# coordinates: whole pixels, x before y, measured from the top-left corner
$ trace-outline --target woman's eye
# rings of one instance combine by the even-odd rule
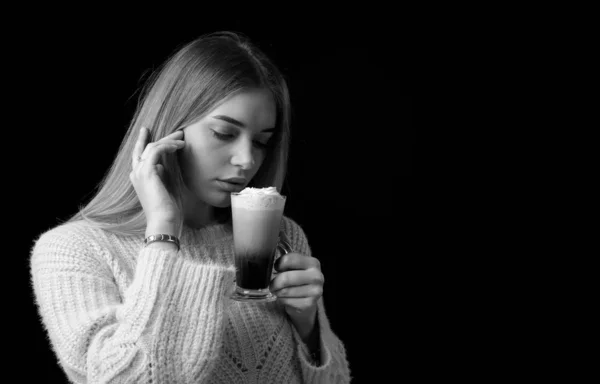
[[[232,139],[234,135],[232,134],[225,134],[217,132],[218,131],[211,130],[211,131],[215,137],[221,140],[228,140]]]
[[[254,144],[258,147],[262,149],[265,149],[269,147],[269,144],[267,143],[263,143],[258,141],[254,141]]]
[[[210,130],[213,135],[213,136],[220,140],[224,141],[228,141],[232,140],[235,136],[234,134],[226,134],[218,132],[214,130]],[[254,145],[259,148],[261,149],[265,149],[269,147],[271,145],[267,142],[265,143],[258,141],[253,141]]]

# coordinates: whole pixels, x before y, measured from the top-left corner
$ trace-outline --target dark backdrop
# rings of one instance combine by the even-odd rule
[[[292,123],[293,137],[287,184],[283,191],[288,197],[285,214],[298,222],[305,230],[314,255],[320,259],[326,280],[324,298],[333,329],[346,345],[355,383],[371,382],[373,378],[398,369],[403,338],[410,332],[401,326],[406,297],[393,263],[408,257],[409,221],[406,216],[410,206],[409,187],[412,132],[407,74],[403,65],[390,73],[383,70],[385,63],[408,61],[401,40],[381,48],[379,36],[364,31],[327,26],[306,31],[264,28],[260,31],[238,22],[203,24],[157,32],[151,28],[133,28],[103,33],[82,23],[76,28],[40,28],[38,39],[22,44],[16,57],[18,70],[27,74],[15,95],[17,102],[27,105],[15,130],[26,145],[24,153],[30,164],[21,168],[13,180],[20,188],[14,207],[20,227],[16,260],[19,312],[19,325],[28,336],[18,346],[36,362],[35,369],[24,374],[42,374],[48,382],[61,382],[63,378],[39,321],[29,284],[28,258],[34,237],[74,213],[79,205],[91,197],[96,186],[110,166],[131,118],[137,99],[137,92],[149,71],[157,66],[179,46],[203,33],[227,29],[245,33],[273,58],[288,79],[294,113]]]

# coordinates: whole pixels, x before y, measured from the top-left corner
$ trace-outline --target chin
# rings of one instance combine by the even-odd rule
[[[226,208],[230,206],[231,204],[231,198],[229,193],[227,192],[218,192],[210,195],[206,200],[206,202],[210,205],[214,207],[221,208]]]

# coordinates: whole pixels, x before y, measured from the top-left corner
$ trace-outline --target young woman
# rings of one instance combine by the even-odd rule
[[[230,300],[235,275],[229,192],[248,187],[283,187],[290,136],[290,102],[285,80],[270,60],[245,37],[227,31],[202,36],[184,46],[164,63],[148,83],[115,160],[93,199],[69,220],[39,235],[31,253],[31,276],[36,302],[52,348],[69,380],[76,383],[348,383],[351,375],[343,343],[331,330],[322,300],[324,278],[318,260],[313,257],[304,232],[298,224],[284,215],[281,230],[288,238],[293,251],[279,258],[275,266],[278,273],[269,286],[278,300],[264,303],[245,303]]]

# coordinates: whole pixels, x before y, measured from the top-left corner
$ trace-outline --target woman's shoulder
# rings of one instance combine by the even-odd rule
[[[288,216],[284,215],[282,217],[282,225],[283,229],[286,233],[288,235],[295,233],[300,233],[304,234],[304,232],[302,228],[298,223],[298,222]]]
[[[33,243],[32,252],[34,253],[46,250],[66,250],[96,248],[100,247],[98,239],[102,236],[100,229],[95,228],[84,220],[78,220],[61,223],[42,232],[34,239]]]
[[[283,224],[282,226],[284,231],[291,243],[293,249],[298,250],[303,250],[307,253],[310,253],[310,249],[308,244],[308,240],[305,232],[301,225],[296,221],[289,217],[284,215],[282,220]]]
[[[66,271],[77,274],[86,273],[105,278],[112,275],[111,255],[105,240],[106,236],[105,231],[81,220],[79,221],[65,222],[57,225],[41,233],[34,241],[30,251],[30,267],[33,278],[41,274],[52,273],[48,271]]]

